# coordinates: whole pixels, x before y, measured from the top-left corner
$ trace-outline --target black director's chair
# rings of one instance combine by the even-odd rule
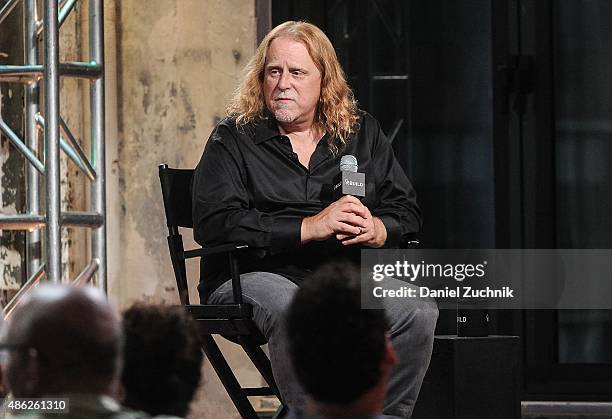
[[[169,234],[167,238],[170,255],[181,302],[196,321],[202,340],[205,353],[238,411],[245,418],[258,418],[247,396],[275,395],[283,403],[274,379],[269,359],[261,347],[267,342],[252,320],[252,305],[243,302],[239,274],[238,262],[234,254],[247,248],[247,245],[231,244],[185,251],[179,227],[193,229],[191,184],[194,170],[168,168],[167,164],[160,164],[159,172],[165,212]],[[233,303],[224,305],[190,304],[185,262],[189,258],[202,258],[213,254],[227,254],[230,268],[234,299]],[[212,336],[218,334],[240,345],[249,357],[268,385],[267,387],[245,388],[240,385]],[[286,409],[282,405],[277,414],[281,415]]]

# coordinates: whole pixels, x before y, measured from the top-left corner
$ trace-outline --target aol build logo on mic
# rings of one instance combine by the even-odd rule
[[[351,186],[360,187],[360,188],[364,186],[364,183],[362,182],[355,181],[348,179],[344,179],[345,183],[347,186]]]
[[[361,188],[365,187],[363,182],[356,181],[349,179],[344,179],[344,184],[348,187],[356,187]],[[335,191],[342,186],[342,182],[339,182],[333,186],[333,190]]]

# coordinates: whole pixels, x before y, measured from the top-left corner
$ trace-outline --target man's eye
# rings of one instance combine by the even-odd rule
[[[269,71],[269,75],[274,76],[278,76],[280,73],[280,71],[276,69],[272,69]]]

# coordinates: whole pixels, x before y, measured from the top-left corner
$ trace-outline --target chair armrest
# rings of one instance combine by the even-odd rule
[[[207,256],[217,254],[227,254],[229,259],[234,304],[241,305],[242,303],[242,294],[240,280],[240,275],[238,267],[238,261],[234,255],[234,252],[248,249],[248,245],[244,244],[223,244],[225,245],[214,246],[184,251],[182,255],[184,259]]]
[[[188,250],[184,252],[185,259],[206,256],[215,254],[226,253],[234,251],[247,249],[249,245],[243,244],[225,244],[223,245],[207,247],[203,247],[198,249]]]
[[[185,306],[186,310],[197,320],[202,319],[224,318],[228,319],[241,318],[252,318],[252,306],[249,304],[237,304],[209,305],[194,304]]]

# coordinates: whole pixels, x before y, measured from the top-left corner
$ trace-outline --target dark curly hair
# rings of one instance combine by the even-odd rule
[[[125,390],[124,405],[130,408],[147,412],[152,416],[165,415],[185,416],[201,378],[201,366],[203,357],[196,327],[193,321],[182,307],[159,306],[136,304],[123,313],[123,327],[125,343],[124,367],[122,380]]]
[[[291,357],[297,377],[308,395],[318,402],[331,403],[348,403],[356,400],[377,384],[381,378],[381,371],[385,350],[385,333],[388,327],[387,319],[383,310],[362,309],[359,281],[359,271],[351,264],[333,264],[324,266],[307,278],[297,292],[288,310],[286,324]]]

